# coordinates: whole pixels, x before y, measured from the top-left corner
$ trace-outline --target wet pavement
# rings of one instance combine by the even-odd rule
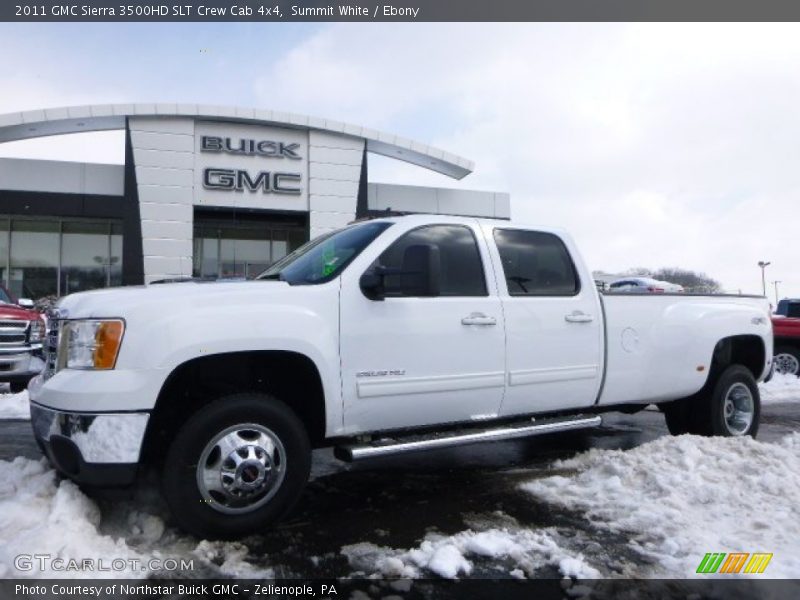
[[[557,473],[552,462],[592,448],[629,449],[668,434],[660,411],[646,410],[633,415],[607,414],[600,428],[501,442],[496,442],[376,459],[350,464],[339,462],[328,449],[315,452],[311,481],[298,504],[286,520],[270,532],[243,540],[250,550],[248,562],[273,569],[277,577],[317,577],[340,576],[353,572],[341,552],[342,546],[362,542],[395,548],[414,548],[429,531],[450,535],[470,528],[504,527],[556,527],[561,535],[575,539],[575,547],[609,573],[623,572],[624,564],[642,560],[629,549],[626,539],[595,529],[581,516],[540,502],[517,488],[521,482]],[[776,404],[763,407],[759,440],[771,442],[800,429],[800,404]],[[38,449],[30,434],[30,423],[22,421],[0,421],[0,459],[9,460],[16,456],[39,457]],[[474,577],[507,576],[502,564],[495,560],[475,565]],[[99,501],[104,512],[110,500]],[[558,576],[545,570],[540,576]]]

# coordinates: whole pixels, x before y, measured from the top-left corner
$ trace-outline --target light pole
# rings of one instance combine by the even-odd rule
[[[761,269],[762,281],[762,286],[763,294],[766,298],[766,288],[765,271],[766,267],[770,265],[772,262],[762,261],[758,261],[758,265]]]
[[[778,283],[779,284],[783,282],[779,280],[778,280],[773,281],[773,282],[775,290],[775,294],[776,306],[776,308],[779,301]]]

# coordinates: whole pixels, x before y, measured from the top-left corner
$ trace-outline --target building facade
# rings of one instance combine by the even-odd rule
[[[125,165],[112,165],[21,159],[0,159],[0,279],[15,295],[39,298],[116,285],[128,285],[188,277],[252,277],[311,238],[343,226],[357,218],[384,212],[418,212],[510,218],[509,194],[379,183],[368,181],[368,156],[376,153],[460,179],[472,172],[473,164],[465,158],[405,138],[349,124],[288,113],[201,105],[136,104],[56,108],[0,115],[0,143],[45,136],[118,129],[125,131]]]

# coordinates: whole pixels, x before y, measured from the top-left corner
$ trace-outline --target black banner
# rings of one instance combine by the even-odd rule
[[[590,22],[615,21],[695,21],[706,22],[729,21],[747,22],[793,21],[800,20],[800,3],[795,0],[419,0],[331,2],[300,0],[289,1],[281,0],[180,0],[176,3],[138,0],[86,0],[75,2],[52,0],[0,2],[0,20],[14,22],[105,22],[118,21],[155,22],[160,21],[183,22],[216,22],[235,21],[258,22],[304,21],[309,22],[339,21],[362,22],[445,22],[579,21]]]
[[[86,579],[0,580],[0,600],[70,600],[87,599],[114,600],[176,598],[216,598],[234,600],[255,600],[266,598],[340,600],[394,597],[409,599],[439,598],[525,600],[577,599],[610,600],[712,599],[727,600],[770,598],[797,598],[800,593],[800,580],[775,580],[745,577],[723,579],[699,576],[690,580],[628,580],[624,579],[575,581],[571,579],[518,580],[514,578],[453,580],[437,579],[396,579],[266,580],[150,579],[144,580]]]

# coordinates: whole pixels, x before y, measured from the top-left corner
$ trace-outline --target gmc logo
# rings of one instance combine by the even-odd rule
[[[301,178],[300,174],[279,172],[259,171],[254,178],[245,170],[214,168],[206,168],[203,172],[203,187],[210,190],[233,191],[241,192],[246,190],[252,193],[260,190],[264,193],[273,193],[295,195],[302,194],[299,185]]]
[[[252,155],[300,160],[301,156],[296,153],[301,144],[295,143],[289,144],[267,140],[259,140],[241,138],[234,142],[231,137],[202,136],[201,141],[201,151],[206,152],[227,153],[239,155]]]

